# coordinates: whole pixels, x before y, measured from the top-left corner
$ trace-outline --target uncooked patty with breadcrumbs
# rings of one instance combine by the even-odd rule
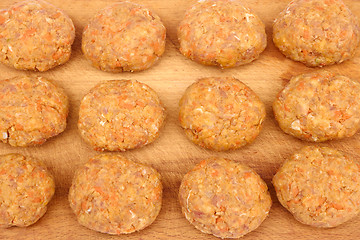
[[[65,130],[66,126],[66,120],[68,113],[68,99],[63,90],[59,87],[55,85],[50,81],[42,77],[33,77],[25,76],[23,77],[17,77],[0,81],[0,139],[3,143],[7,143],[13,146],[19,146],[23,147],[43,144],[48,139],[59,134]]]
[[[293,0],[280,14],[274,22],[273,27],[273,39],[274,43],[285,56],[293,60],[301,62],[310,67],[320,67],[340,63],[353,57],[360,40],[360,30],[357,18],[343,2],[342,0]]]
[[[221,158],[210,158],[202,161],[193,169],[185,175],[181,183],[179,194],[180,204],[186,219],[200,231],[206,233],[222,238],[238,238],[256,229],[265,219],[268,215],[272,203],[270,195],[266,184],[254,170],[237,162]]]
[[[25,227],[33,224],[39,220],[44,215],[47,210],[47,205],[54,194],[55,188],[54,179],[47,169],[45,165],[37,160],[17,154],[0,155],[0,228],[6,228],[14,226]]]
[[[242,82],[234,78],[228,77],[212,77],[210,78],[204,78],[199,80],[187,88],[180,102],[180,110],[179,117],[180,123],[185,132],[186,136],[192,141],[202,147],[218,151],[222,151],[239,148],[253,141],[259,135],[266,114],[264,105],[256,94]]]
[[[347,77],[335,74],[325,71],[320,71],[311,73],[299,75],[292,78],[282,91],[278,95],[273,104],[274,113],[280,127],[284,132],[306,141],[319,142],[353,136],[360,129],[360,103],[359,99],[360,93],[360,83]]]
[[[223,68],[233,67],[249,63],[258,58],[261,52],[263,52],[267,43],[265,30],[265,26],[258,16],[249,9],[243,6],[240,1],[228,0],[204,0],[196,3],[187,11],[185,17],[180,24],[178,28],[178,37],[180,44],[180,52],[188,58],[202,64],[219,66]]]
[[[352,159],[347,155],[341,152],[331,148],[314,146],[306,146],[292,155],[290,159],[285,162],[273,178],[273,182],[279,201],[286,209],[292,213],[297,220],[304,224],[324,228],[335,227],[351,219],[360,212],[360,164]]]
[[[125,151],[129,149],[138,148],[153,142],[159,136],[159,132],[164,122],[166,114],[161,102],[155,91],[148,86],[135,80],[113,80],[100,83],[93,88],[83,99],[80,106],[79,118],[78,125],[81,135],[86,142],[93,146],[96,151]]]
[[[69,194],[70,205],[74,212],[80,224],[90,229],[104,233],[113,234],[126,234],[141,230],[149,225],[155,220],[161,209],[162,197],[162,186],[159,173],[151,167],[130,161],[119,155],[102,154],[94,157],[87,162],[75,175]]]
[[[71,49],[75,36],[75,29],[72,21],[63,11],[44,1],[40,0],[28,0],[14,4],[8,9],[4,10],[0,10],[0,62],[17,69],[26,70],[34,70],[42,72],[62,64],[69,60],[71,53]]]
[[[165,48],[166,29],[158,16],[140,5],[129,2],[119,2],[100,11],[92,18],[84,30],[82,40],[82,49],[85,57],[91,61],[94,66],[104,71],[115,72],[132,71],[139,71],[147,69],[156,63],[164,52]]]

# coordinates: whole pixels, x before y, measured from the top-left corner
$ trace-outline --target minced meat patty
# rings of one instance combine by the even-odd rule
[[[360,40],[360,30],[357,18],[341,0],[294,0],[282,11],[273,24],[273,39],[274,43],[284,55],[293,60],[301,62],[310,67],[320,67],[336,63],[340,63],[353,57]]]
[[[61,133],[65,130],[67,124],[66,122],[69,108],[68,103],[68,98],[62,89],[50,81],[42,77],[31,77],[26,76],[22,77],[17,77],[0,81],[0,140],[13,146],[19,146],[23,147],[43,144],[48,139]]]
[[[0,228],[6,228],[14,226],[25,227],[33,224],[39,220],[47,211],[47,205],[53,196],[54,195],[55,187],[54,179],[43,163],[35,159],[23,156],[19,154],[0,155]]]
[[[27,0],[15,4],[8,9],[0,10],[0,62],[17,69],[26,70],[36,70],[42,72],[62,64],[69,60],[71,53],[71,47],[74,41],[75,35],[75,29],[72,20],[63,11],[44,1],[40,0]]]
[[[165,48],[166,29],[158,16],[142,6],[131,2],[119,2],[100,11],[92,18],[84,30],[82,40],[82,49],[85,57],[91,61],[94,66],[104,71],[115,72],[132,71],[139,71],[147,69],[156,63],[164,52]]]
[[[234,78],[228,77],[211,77],[201,79],[188,87],[180,101],[180,111],[179,115],[180,123],[185,132],[186,136],[195,143],[206,148],[218,151],[222,151],[239,148],[255,140],[259,133],[266,115],[265,106],[254,92],[242,82]]]
[[[237,162],[221,158],[217,158],[213,157],[202,161],[186,174],[182,180],[179,192],[180,205],[187,220],[200,231],[206,233],[222,238],[239,238],[256,229],[265,219],[268,215],[272,203],[270,195],[266,184],[254,170]]]
[[[348,77],[338,75],[325,71],[318,71],[312,73],[304,74],[293,77],[285,87],[278,95],[273,104],[273,108],[276,120],[278,121],[280,127],[284,132],[306,141],[319,142],[353,136],[357,132],[360,127],[360,102],[358,98],[360,94],[360,83],[356,80],[349,79]]]
[[[228,68],[250,63],[259,57],[260,53],[264,51],[267,43],[265,30],[265,26],[258,16],[249,9],[243,6],[240,1],[224,0],[204,0],[196,3],[187,11],[185,17],[180,24],[178,28],[178,37],[180,44],[180,52],[185,56],[201,64],[219,66],[223,68]]]
[[[87,228],[104,233],[113,234],[126,234],[138,231],[148,226],[155,220],[161,209],[162,197],[162,186],[159,173],[151,167],[130,161],[119,155],[103,154],[91,158],[76,174],[69,192],[69,197],[70,205],[76,216],[79,223]]]
[[[135,80],[113,80],[100,83],[90,90],[90,92],[81,100],[78,125],[81,135],[86,142],[93,146],[95,150],[102,151],[108,150],[111,151],[123,151],[144,146],[153,142],[159,135],[160,130],[163,125],[166,115],[165,110],[156,92],[148,86]]]
[[[345,154],[332,148],[313,146],[306,146],[292,155],[290,159],[286,161],[276,174],[272,180],[280,203],[289,211],[293,214],[296,219],[302,223],[316,227],[322,227],[324,228],[335,227],[351,219],[360,212],[360,164]]]

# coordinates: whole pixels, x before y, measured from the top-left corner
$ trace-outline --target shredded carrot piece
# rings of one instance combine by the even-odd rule
[[[61,16],[61,13],[59,12],[56,13],[51,16],[53,18],[57,18]]]
[[[296,188],[292,188],[291,193],[292,191],[292,196],[295,197],[299,194],[299,190],[298,187],[294,187]]]
[[[340,204],[337,203],[333,203],[332,206],[334,208],[337,210],[343,210],[344,208],[344,206]]]
[[[17,123],[16,122],[15,127],[17,130],[23,130],[23,126]]]
[[[25,39],[29,37],[36,32],[36,29],[35,28],[31,28],[27,30],[23,35],[21,39]]]
[[[246,172],[244,175],[245,180],[246,179],[252,176],[252,173],[250,172]]]
[[[52,41],[52,36],[49,32],[45,35],[45,39],[48,41]]]
[[[62,51],[58,51],[56,52],[52,55],[52,57],[55,61],[56,60],[60,59],[63,54],[63,52]]]
[[[122,106],[123,108],[131,110],[132,109],[134,109],[134,106],[132,104],[124,103]]]
[[[217,170],[213,170],[211,174],[213,177],[219,176],[219,171]]]
[[[0,15],[0,24],[3,24],[5,22],[6,18]]]

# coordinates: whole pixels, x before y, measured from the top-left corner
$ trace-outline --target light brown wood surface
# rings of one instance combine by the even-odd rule
[[[13,228],[0,230],[0,239],[47,239],[123,239],[140,240],[163,239],[218,239],[195,229],[182,215],[177,197],[178,190],[182,177],[201,160],[210,156],[221,156],[246,164],[255,169],[268,184],[274,202],[269,216],[260,227],[243,238],[247,240],[254,239],[275,240],[282,239],[360,239],[360,216],[334,229],[317,229],[300,224],[278,203],[271,180],[279,166],[294,151],[308,144],[283,133],[274,119],[271,105],[276,95],[293,75],[314,70],[287,59],[275,48],[271,40],[272,22],[277,15],[287,4],[290,0],[247,0],[246,5],[254,10],[265,23],[268,37],[268,46],[259,59],[248,65],[223,70],[215,67],[203,66],[184,58],[178,50],[178,44],[176,29],[185,12],[195,1],[191,0],[133,0],[150,8],[160,16],[167,29],[166,51],[159,63],[148,70],[137,73],[121,73],[115,74],[103,72],[92,67],[85,59],[81,51],[81,33],[90,18],[100,9],[114,2],[113,0],[48,0],[55,5],[65,10],[73,20],[76,27],[76,37],[70,61],[64,65],[43,73],[20,71],[0,65],[0,80],[19,75],[37,75],[47,77],[54,80],[64,88],[70,99],[70,113],[68,119],[68,126],[64,133],[50,140],[40,147],[20,148],[11,147],[5,144],[0,144],[0,154],[16,152],[43,160],[54,174],[56,182],[56,193],[49,205],[47,213],[35,224],[26,228]],[[164,192],[162,209],[156,221],[149,227],[134,234],[119,236],[112,236],[95,232],[79,225],[68,204],[67,195],[75,170],[81,166],[91,157],[98,154],[80,138],[77,128],[78,111],[82,97],[98,82],[113,79],[136,79],[147,84],[157,91],[167,110],[168,116],[159,138],[154,143],[143,148],[122,153],[126,157],[135,161],[150,164],[160,172],[163,178]],[[198,78],[211,76],[233,76],[244,82],[256,92],[266,105],[267,117],[261,133],[254,143],[235,151],[215,152],[203,149],[191,143],[185,136],[178,122],[178,102],[186,88]],[[356,158],[360,159],[360,132],[353,137],[338,141],[325,142],[319,145],[333,147],[353,154]],[[325,69],[360,80],[360,49],[354,59]],[[346,0],[346,4],[360,17],[360,1]],[[16,2],[13,0],[0,0],[0,10]]]

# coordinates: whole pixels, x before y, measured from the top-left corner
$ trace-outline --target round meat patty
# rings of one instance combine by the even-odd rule
[[[325,147],[307,146],[292,155],[290,159],[286,161],[273,178],[273,182],[279,201],[286,209],[292,213],[297,220],[304,224],[323,228],[335,227],[347,221],[360,212],[360,167],[359,163],[355,162],[348,156],[337,150]]]
[[[66,120],[68,113],[68,99],[63,90],[55,85],[47,79],[40,77],[28,77],[17,77],[0,81],[0,138],[2,142],[7,143],[13,146],[19,146],[23,147],[28,146],[39,145],[43,143],[49,138],[57,135],[64,131],[66,127]]]
[[[44,164],[34,159],[25,157],[19,154],[0,155],[0,228],[6,228],[14,226],[25,227],[35,223],[44,215],[47,210],[47,205],[54,194],[55,188],[54,180]]]
[[[215,65],[224,68],[233,67],[249,63],[258,58],[261,52],[263,52],[267,43],[265,30],[265,26],[258,16],[254,14],[251,10],[243,6],[240,1],[228,0],[206,0],[199,1],[187,11],[184,19],[180,24],[178,28],[178,37],[180,44],[180,52],[185,56],[199,63],[207,65]]]
[[[165,47],[166,29],[158,16],[140,5],[128,2],[119,2],[104,9],[97,13],[90,21],[84,30],[82,40],[82,49],[85,57],[91,61],[94,66],[104,71],[115,72],[132,71],[141,71],[149,68],[159,60],[160,56],[164,53]]]
[[[293,60],[301,62],[310,67],[320,67],[336,63],[340,63],[353,57],[360,40],[360,30],[357,18],[341,0],[294,0],[288,6],[278,17],[273,24],[273,39],[274,43],[285,56]]]
[[[115,80],[103,82],[97,85],[84,97],[81,103],[80,108],[78,125],[81,135],[86,142],[93,146],[96,151],[125,151],[129,149],[138,148],[148,144],[154,141],[159,136],[159,132],[164,122],[166,114],[164,109],[155,91],[148,86],[135,80]]]
[[[119,155],[102,154],[90,159],[75,175],[69,194],[70,205],[74,212],[80,224],[90,229],[104,233],[113,234],[126,234],[141,230],[149,225],[155,220],[161,209],[162,197],[162,186],[159,173],[154,169],[148,166],[130,161]]]
[[[69,60],[71,53],[71,49],[75,36],[75,29],[72,21],[63,11],[44,1],[40,0],[27,0],[16,4],[5,10],[0,10],[0,62],[17,69],[26,70],[33,70],[44,71],[62,64]]]
[[[344,76],[338,75],[325,71],[319,71],[311,73],[295,76],[290,81],[278,95],[273,104],[274,113],[280,127],[284,132],[306,141],[319,142],[353,136],[357,132],[360,127],[360,103],[359,99],[360,93],[360,82],[350,79]]]
[[[240,81],[234,78],[227,77],[217,78],[204,78],[199,80],[187,88],[180,102],[180,110],[179,117],[182,128],[184,128],[186,136],[192,141],[202,147],[218,151],[222,151],[239,148],[253,141],[259,135],[266,114],[264,105],[256,94],[248,87]]]
[[[179,194],[180,204],[186,219],[200,231],[206,233],[222,238],[238,238],[256,229],[264,220],[268,215],[272,203],[270,195],[266,184],[255,171],[248,167],[236,162],[221,158],[210,158],[200,162],[196,167],[185,175],[181,183]]]

